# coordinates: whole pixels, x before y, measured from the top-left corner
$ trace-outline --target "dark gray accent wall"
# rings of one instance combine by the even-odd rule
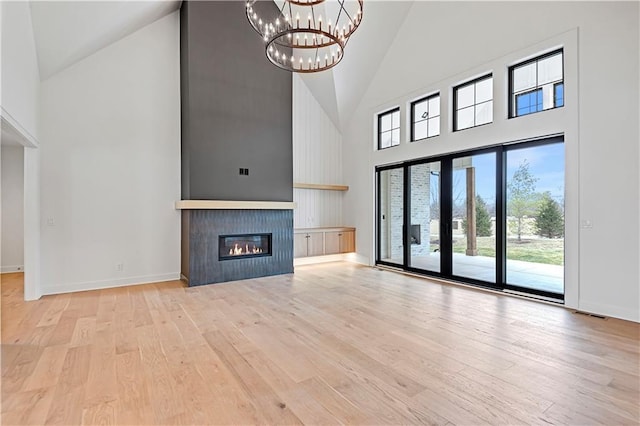
[[[189,258],[183,265],[182,275],[188,279],[189,286],[193,286],[289,273],[293,273],[293,210],[183,210],[183,241],[187,240],[182,248],[183,252],[182,259]],[[272,233],[272,256],[233,259],[218,261],[219,235],[244,234],[260,234],[263,233]],[[190,256],[185,256],[184,250],[190,251]]]
[[[263,41],[246,20],[244,1],[183,1],[181,9],[182,170],[182,199],[195,199],[279,201],[293,201],[292,131],[292,75],[272,65],[265,56]],[[249,169],[249,175],[239,175],[239,168]]]

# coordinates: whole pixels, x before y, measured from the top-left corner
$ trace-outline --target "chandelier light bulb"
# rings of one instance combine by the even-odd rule
[[[344,49],[350,38],[358,28],[362,20],[363,0],[285,0],[276,2],[253,0],[245,0],[246,14],[249,23],[264,41],[267,59],[275,65],[288,71],[304,73],[316,72],[329,69],[341,62]],[[301,24],[300,19],[307,15],[307,25]],[[332,3],[331,7],[324,4]]]

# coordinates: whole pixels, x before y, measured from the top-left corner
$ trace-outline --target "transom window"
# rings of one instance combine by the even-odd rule
[[[563,59],[563,50],[558,50],[510,67],[509,72],[510,98],[510,118],[564,106]]]
[[[492,75],[490,74],[472,81],[465,83],[454,88],[454,131],[465,129],[490,123],[493,121],[493,82]]]
[[[383,113],[378,114],[378,149],[383,149],[399,145],[400,141],[400,108],[396,108]]]
[[[411,103],[411,141],[415,141],[440,135],[440,93],[422,98]]]

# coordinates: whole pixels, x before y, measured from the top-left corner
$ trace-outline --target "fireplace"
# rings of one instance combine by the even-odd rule
[[[272,234],[245,234],[241,235],[219,235],[219,244],[218,257],[220,261],[235,259],[252,257],[271,256],[271,244]]]
[[[242,205],[244,202],[222,202],[210,201],[210,203],[223,203],[222,209],[207,209],[199,207],[206,201],[194,201],[200,206],[195,209],[182,209],[182,258],[181,275],[192,286],[248,279],[266,276],[293,273],[293,209],[231,209],[229,203]]]

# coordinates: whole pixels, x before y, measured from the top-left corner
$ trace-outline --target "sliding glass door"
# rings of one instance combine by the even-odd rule
[[[482,154],[470,155],[459,157],[453,159],[451,200],[452,204],[452,233],[451,238],[453,251],[452,260],[452,272],[454,276],[465,277],[490,283],[496,283],[496,237],[495,233],[496,195],[496,152],[490,152]]]
[[[564,150],[562,136],[541,141],[501,146],[419,160],[377,169],[377,262],[415,272],[453,279],[487,287],[531,293],[556,299],[564,299]]]
[[[508,286],[522,288],[547,293],[564,294],[564,147],[562,143],[521,147],[515,146],[506,152],[506,210],[507,214],[506,233],[506,282]]]
[[[439,272],[441,268],[440,247],[440,175],[441,169],[440,162],[431,162],[409,166],[410,196],[408,202],[410,206],[410,219],[409,236],[410,256],[408,260],[408,266],[428,271]]]
[[[383,263],[394,265],[404,265],[404,244],[403,240],[404,220],[404,168],[400,167],[381,170],[377,173],[378,179],[378,260]]]

